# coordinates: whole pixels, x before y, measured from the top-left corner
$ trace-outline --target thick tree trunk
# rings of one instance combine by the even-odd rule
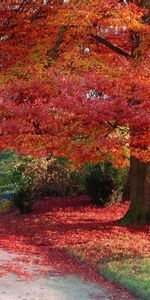
[[[120,222],[121,225],[128,225],[126,224],[139,225],[150,224],[150,162],[144,162],[140,161],[134,157],[131,157],[130,164],[130,207],[127,213],[123,219]]]

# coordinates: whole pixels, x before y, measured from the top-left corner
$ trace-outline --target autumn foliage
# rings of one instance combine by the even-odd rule
[[[150,94],[149,85],[149,24],[146,18],[149,11],[147,6],[140,5],[140,1],[97,1],[56,1],[30,1],[9,1],[1,2],[0,7],[1,21],[0,26],[1,42],[1,85],[0,112],[1,116],[0,127],[0,146],[2,150],[8,147],[17,151],[22,154],[31,154],[35,156],[45,156],[51,152],[58,155],[65,156],[72,160],[77,160],[79,164],[86,160],[97,161],[107,159],[112,160],[115,164],[124,165],[128,164],[129,150],[129,144],[131,153],[142,160],[149,161],[150,155],[150,135],[149,126],[150,122],[149,115],[150,105],[149,98]],[[96,97],[88,92],[93,90],[97,92]]]
[[[108,261],[112,259],[118,261],[123,261],[123,259],[148,258],[150,249],[149,232],[149,226],[144,226],[135,228],[132,226],[119,227],[115,221],[119,219],[124,215],[128,208],[128,202],[123,204],[117,204],[113,206],[104,208],[96,208],[92,206],[88,197],[83,197],[62,198],[55,198],[39,199],[34,208],[33,213],[25,216],[20,216],[17,211],[1,216],[0,221],[1,232],[0,235],[0,246],[5,248],[9,251],[22,254],[19,260],[31,264],[37,263],[39,271],[44,274],[44,266],[55,267],[61,272],[69,274],[76,273],[82,275],[88,280],[97,281],[112,287],[112,283],[106,282],[100,276],[93,268],[104,265]],[[1,267],[0,272],[2,276],[9,272],[13,272],[30,280],[36,275],[31,274],[21,266],[12,265],[8,260],[5,265]],[[120,295],[114,295],[112,290],[110,299],[119,299]],[[82,259],[82,264],[73,259],[73,257]],[[130,299],[130,295],[126,294],[127,299]],[[66,255],[66,249],[71,255]],[[84,264],[85,260],[87,264]]]

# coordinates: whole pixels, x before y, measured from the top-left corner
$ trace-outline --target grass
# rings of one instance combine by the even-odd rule
[[[150,258],[144,258],[140,257],[128,258],[124,257],[123,259],[118,260],[112,259],[104,264],[99,266],[99,269],[100,273],[107,277],[109,279],[121,284],[123,286],[131,291],[136,295],[142,297],[147,300],[150,299]]]

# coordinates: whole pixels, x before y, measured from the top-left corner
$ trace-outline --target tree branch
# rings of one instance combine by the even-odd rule
[[[64,33],[66,32],[67,28],[68,27],[64,25],[60,30],[58,34],[58,37],[55,44],[53,48],[47,51],[47,55],[49,56],[48,60],[48,64],[46,65],[47,69],[50,65],[52,60],[58,57],[59,47],[62,41]]]
[[[120,55],[125,56],[127,58],[135,58],[135,56],[126,52],[120,48],[118,47],[117,47],[110,42],[103,38],[99,36],[91,34],[91,37],[97,41],[101,43],[107,47]]]

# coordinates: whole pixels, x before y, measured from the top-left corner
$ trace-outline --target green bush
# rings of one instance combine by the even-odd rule
[[[14,206],[18,208],[20,211],[20,213],[27,213],[31,211],[32,211],[34,194],[33,184],[34,180],[35,179],[37,174],[35,169],[29,167],[32,162],[32,158],[28,157],[24,158],[18,158],[14,167],[13,171],[11,175],[11,181],[13,185],[13,196]]]
[[[72,184],[71,179],[71,174],[70,172],[68,163],[66,159],[64,158],[59,158],[51,156],[47,158],[47,180],[51,193],[52,193],[57,196],[65,196],[69,194],[70,193]]]
[[[99,163],[93,164],[89,163],[84,166],[83,169],[84,174],[85,178],[85,185],[87,194],[92,198],[93,204],[100,205],[105,205],[109,203],[113,203],[122,199],[123,190],[126,183],[127,179],[128,170],[124,169],[115,169],[111,163],[109,162],[105,162],[103,163]]]
[[[70,194],[73,195],[82,195],[86,193],[85,180],[85,175],[82,169],[78,169],[80,170],[76,170],[70,171],[71,183],[71,187]]]
[[[109,199],[114,187],[113,181],[109,174],[107,174],[105,165],[104,167],[98,163],[96,164],[88,164],[84,167],[85,173],[85,185],[87,194],[92,198],[93,204],[97,205],[101,205],[101,204],[105,205],[105,204]]]
[[[8,191],[12,191],[13,187],[11,180],[12,173],[17,160],[18,159],[16,154],[14,153],[16,152],[10,151],[9,150],[7,151],[0,152],[0,196],[2,196],[3,192]]]
[[[3,154],[2,153],[1,165],[0,188],[1,194],[7,190],[14,194],[14,202],[21,212],[29,209],[22,207],[28,206],[30,211],[33,204],[33,200],[38,196],[61,196],[87,194],[91,196],[94,204],[101,204],[103,205],[116,202],[121,199],[123,193],[124,193],[128,176],[128,169],[115,169],[110,162],[106,162],[99,164],[88,163],[86,164],[78,170],[72,170],[68,161],[64,158],[50,156],[46,158],[34,159],[31,157],[19,157],[14,152],[9,151]],[[26,205],[22,205],[24,201]]]
[[[15,207],[17,207],[19,209],[20,213],[25,214],[31,212],[33,207],[33,202],[32,189],[29,187],[27,187],[23,186],[19,188],[16,192],[15,194],[14,192],[14,203]]]
[[[0,160],[9,160],[7,159],[12,160],[15,158],[16,158],[16,153],[14,151],[10,150],[4,150],[6,151],[1,151],[0,154]]]
[[[12,201],[4,199],[5,200],[1,200],[0,203],[0,214],[1,214],[5,213],[9,211],[13,208],[13,204]]]
[[[24,194],[26,193],[26,189],[32,190],[32,195],[35,199],[37,196],[44,195],[49,196],[53,195],[58,196],[64,196],[68,194],[71,189],[71,181],[70,172],[68,168],[67,163],[64,159],[58,159],[55,157],[49,156],[51,157],[38,159],[27,158],[23,158],[18,161],[15,166],[12,175],[12,181],[14,185],[14,189],[17,195],[18,191],[20,194],[20,189],[24,188]]]

